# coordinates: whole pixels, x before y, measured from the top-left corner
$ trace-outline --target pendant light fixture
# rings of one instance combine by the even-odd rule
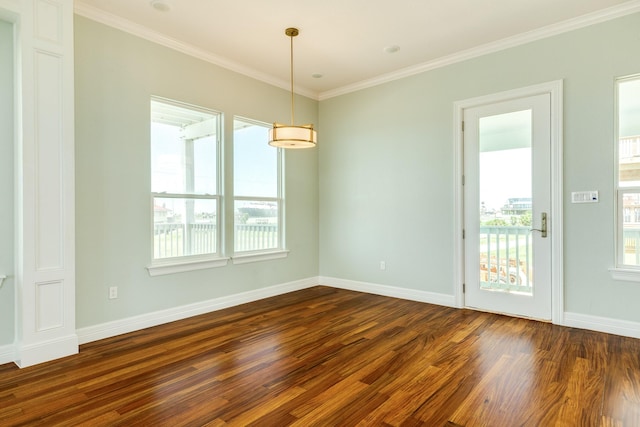
[[[317,142],[317,133],[313,128],[313,124],[304,125],[298,126],[294,125],[294,106],[293,51],[293,38],[299,34],[298,28],[286,28],[285,33],[290,39],[290,63],[291,85],[291,125],[287,125],[274,123],[273,127],[269,132],[269,145],[276,147],[291,149],[308,148],[312,148],[316,146]]]

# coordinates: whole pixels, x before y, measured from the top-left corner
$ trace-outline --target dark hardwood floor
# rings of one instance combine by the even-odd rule
[[[84,345],[78,355],[21,370],[12,364],[0,365],[0,426],[30,425],[145,426],[220,426],[350,425],[375,426],[640,426],[640,340],[556,326],[549,324],[323,287],[316,287]]]

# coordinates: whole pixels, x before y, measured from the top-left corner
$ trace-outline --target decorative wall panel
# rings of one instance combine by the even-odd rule
[[[36,307],[36,330],[39,332],[56,328],[61,328],[64,324],[64,285],[63,281],[55,281],[57,282],[36,283],[36,299],[35,303]]]
[[[60,44],[62,40],[62,5],[58,2],[47,0],[37,0],[35,12],[36,12],[36,26],[35,26],[37,38],[42,40]]]
[[[62,206],[64,201],[62,177],[62,114],[63,110],[62,101],[62,61],[60,57],[47,53],[36,51],[34,60],[35,76],[35,94],[36,148],[35,153],[37,157],[36,200],[38,201],[36,209],[36,239],[37,247],[36,270],[63,268],[63,238],[64,230]]]

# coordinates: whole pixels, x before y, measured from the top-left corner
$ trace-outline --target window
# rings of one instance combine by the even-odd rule
[[[634,76],[620,79],[616,82],[617,94],[617,121],[618,162],[617,199],[618,216],[617,221],[617,263],[618,267],[637,269],[640,273],[640,76]]]
[[[220,254],[220,152],[219,134],[220,130],[220,114],[201,108],[166,100],[151,99],[151,189],[153,212],[153,264],[162,264],[218,258]]]
[[[234,253],[272,252],[283,249],[283,216],[282,173],[283,163],[281,150],[268,145],[268,136],[269,126],[249,120],[236,118],[234,123]]]

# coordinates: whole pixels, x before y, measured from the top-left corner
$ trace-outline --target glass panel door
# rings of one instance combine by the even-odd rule
[[[486,290],[506,292],[522,292],[531,294],[533,285],[531,224],[532,220],[532,195],[531,176],[532,154],[531,146],[532,132],[532,110],[524,110],[479,118],[479,193],[480,237],[479,241],[480,263],[480,287]]]
[[[464,158],[465,306],[488,311],[547,320],[551,320],[551,238],[547,231],[551,201],[550,193],[551,169],[550,94],[544,94],[488,104],[464,110]]]

